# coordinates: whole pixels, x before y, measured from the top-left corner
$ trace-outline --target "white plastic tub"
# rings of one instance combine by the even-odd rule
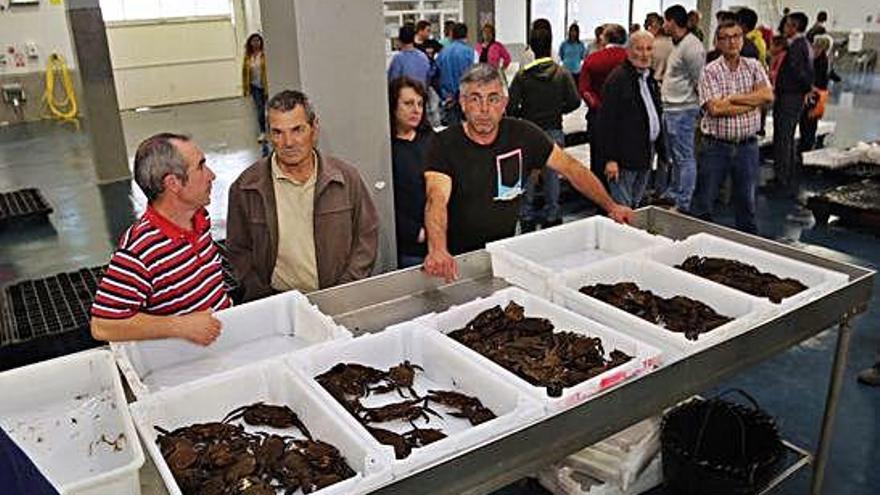
[[[420,326],[405,322],[375,334],[362,336],[351,340],[333,342],[291,355],[285,361],[316,389],[336,415],[345,417],[347,422],[368,438],[371,445],[384,451],[395,477],[402,477],[477,447],[533,422],[543,415],[543,408],[518,390],[448,343],[446,337]],[[496,418],[475,426],[465,419],[452,417],[444,412],[444,405],[428,404],[443,417],[430,416],[427,424],[422,418],[414,421],[419,428],[440,428],[448,437],[420,448],[414,448],[408,458],[396,460],[393,448],[379,443],[329,394],[313,379],[341,362],[358,363],[384,370],[397,365],[406,359],[425,370],[417,372],[413,388],[422,397],[431,389],[451,390],[477,397],[484,405],[495,413]],[[399,394],[391,392],[384,394],[372,394],[361,401],[367,407],[376,407],[404,400]],[[373,424],[377,427],[401,433],[413,428],[402,420]]]
[[[0,425],[32,460],[55,487],[63,494],[78,495],[136,495],[140,493],[139,470],[145,459],[128,411],[120,379],[111,353],[103,350],[91,350],[0,373]]]
[[[222,323],[221,335],[212,345],[203,347],[181,339],[130,342],[111,344],[119,365],[136,398],[159,390],[288,353],[324,341],[351,337],[350,333],[323,314],[301,294],[294,290],[218,312],[216,316]]]
[[[588,218],[548,229],[487,244],[486,249],[492,257],[493,275],[541,296],[550,298],[549,283],[554,276],[568,269],[576,269],[610,257],[651,247],[671,244],[672,240],[626,225],[621,225],[601,215]]]
[[[751,264],[761,271],[773,274],[782,278],[793,278],[808,286],[806,290],[784,299],[778,304],[765,299],[779,309],[788,309],[804,304],[846,284],[849,277],[845,274],[814,266],[708,234],[701,233],[690,236],[684,241],[671,246],[657,248],[641,252],[645,257],[663,264],[674,267],[692,255],[725,258]]]
[[[551,320],[556,331],[567,331],[601,338],[606,356],[616,349],[634,357],[630,361],[574,386],[564,389],[561,397],[554,398],[547,396],[546,387],[535,386],[468,347],[450,338],[445,338],[449,343],[487,368],[493,370],[507,382],[511,383],[543,403],[548,413],[554,413],[582,403],[602,391],[658,366],[664,358],[660,349],[591,320],[516,287],[511,287],[496,292],[490,296],[452,307],[443,313],[426,315],[413,321],[445,334],[463,327],[481,312],[498,305],[504,308],[511,300],[523,307],[526,316],[542,317]]]
[[[311,389],[279,360],[275,359],[244,367],[152,394],[131,405],[132,415],[146,447],[171,495],[181,495],[180,490],[156,442],[158,435],[154,426],[159,426],[169,431],[196,423],[221,421],[232,409],[262,401],[268,404],[289,406],[300,418],[315,439],[330,443],[338,449],[352,469],[357,473],[355,477],[344,480],[313,493],[320,495],[342,495],[366,493],[391,479],[388,465],[382,461],[381,455],[367,446],[363,438],[354,431],[336,414],[328,410]],[[297,429],[279,429],[245,426],[248,432],[264,431],[282,435],[301,437]]]
[[[679,357],[699,351],[741,333],[761,319],[769,316],[771,309],[770,303],[763,300],[690,274],[646,259],[632,258],[614,258],[580,270],[568,272],[558,277],[553,284],[554,300],[582,315],[590,317],[611,327],[670,351],[671,356]],[[599,283],[614,284],[620,282],[634,282],[641,290],[650,290],[656,295],[667,298],[682,295],[706,304],[718,313],[734,319],[700,336],[696,341],[686,339],[684,334],[670,331],[607,303],[578,292],[581,287]]]

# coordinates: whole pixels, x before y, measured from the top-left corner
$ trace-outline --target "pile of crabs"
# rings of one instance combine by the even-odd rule
[[[221,422],[199,423],[169,431],[156,426],[160,451],[183,494],[218,495],[275,495],[280,491],[289,495],[300,489],[303,493],[310,493],[354,476],[354,472],[335,446],[315,439],[290,407],[256,403],[233,410]],[[247,432],[241,422],[253,427],[268,427],[276,429],[298,429],[304,438],[260,432],[256,433]]]
[[[393,447],[396,459],[403,459],[409,456],[414,448],[420,448],[447,437],[445,432],[437,428],[419,428],[416,423],[420,418],[429,424],[432,416],[443,418],[430,404],[442,406],[450,416],[467,419],[471,425],[477,425],[493,419],[497,416],[477,398],[453,391],[439,390],[430,390],[422,397],[414,390],[415,373],[424,371],[422,367],[407,360],[387,370],[383,370],[356,363],[338,363],[327,371],[315,377],[316,381],[360,423],[378,442]],[[363,400],[371,395],[396,393],[402,400],[377,407],[366,407]],[[375,424],[401,422],[407,425],[408,431],[399,434],[388,427],[382,428]]]
[[[497,305],[480,313],[462,328],[448,333],[450,337],[481,354],[535,386],[545,387],[549,397],[561,397],[564,388],[572,387],[629,361],[632,357],[619,350],[613,350],[606,359],[601,339],[567,331],[556,332],[551,321],[545,318],[525,316],[523,307],[511,300],[504,309]]]

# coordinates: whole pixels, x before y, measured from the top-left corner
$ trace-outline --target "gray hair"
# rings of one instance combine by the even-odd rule
[[[148,202],[152,202],[164,192],[164,179],[169,174],[175,176],[184,184],[188,182],[187,165],[183,156],[172,141],[176,140],[184,142],[189,142],[191,138],[186,135],[170,133],[161,133],[150,137],[141,142],[137,149],[134,160],[134,173],[136,182],[147,198]]]
[[[284,112],[288,112],[292,111],[298,106],[302,106],[306,114],[309,125],[315,124],[316,116],[316,112],[308,97],[302,92],[295,90],[283,90],[272,97],[266,104],[266,111],[267,117],[270,110],[274,110]]]
[[[819,34],[814,37],[813,45],[827,53],[833,46],[833,37],[827,34]]]
[[[459,84],[459,92],[464,93],[466,84],[489,84],[497,81],[501,86],[505,95],[507,89],[504,83],[499,69],[485,63],[479,63],[472,66],[461,76]]]
[[[643,39],[641,38],[647,39],[653,41],[654,39],[653,34],[646,30],[642,29],[629,35],[629,37],[626,43],[626,48],[631,48],[634,43],[637,39]]]

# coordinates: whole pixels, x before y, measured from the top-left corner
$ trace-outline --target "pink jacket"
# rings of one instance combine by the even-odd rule
[[[500,67],[505,68],[511,63],[511,57],[504,45],[497,41],[490,45],[487,57],[488,63],[496,68]],[[478,58],[480,57],[484,48],[483,43],[478,43],[476,47],[476,51]]]

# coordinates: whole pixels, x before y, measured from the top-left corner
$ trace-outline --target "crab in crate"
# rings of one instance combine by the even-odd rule
[[[397,420],[401,420],[412,422],[419,418],[424,418],[426,422],[430,421],[429,413],[439,418],[443,418],[440,414],[427,406],[427,399],[420,399],[412,399],[373,408],[362,407],[360,411],[360,418],[363,422],[370,423],[379,423]]]
[[[405,397],[402,391],[405,388],[413,398],[420,398],[413,388],[415,376],[417,371],[424,371],[423,367],[413,364],[406,360],[402,363],[390,368],[383,378],[384,384],[368,390],[374,393],[385,393],[397,390],[401,397]]]
[[[452,416],[464,418],[468,419],[472,425],[477,425],[495,418],[495,414],[483,405],[479,399],[460,393],[452,391],[433,390],[429,390],[427,400],[433,402],[458,410],[450,413]]]
[[[290,407],[286,406],[267,405],[262,402],[258,402],[247,406],[243,406],[233,410],[223,419],[222,423],[229,423],[238,419],[242,419],[247,424],[253,426],[267,426],[280,429],[295,427],[301,431],[303,435],[310,439],[313,438],[304,424]]]
[[[157,440],[160,450],[183,494],[218,495],[261,495],[276,494],[280,490],[290,494],[298,490],[309,493],[356,475],[336,447],[328,443],[312,439],[303,424],[289,407],[268,405],[260,402],[232,410],[222,422],[194,424],[170,432],[156,426],[159,436]],[[298,428],[307,438],[287,436],[264,432],[250,433],[241,426],[229,423],[239,419],[251,426],[266,426],[282,429]]]
[[[503,310],[500,304],[480,312],[462,328],[451,331],[448,336],[481,354],[535,386],[545,387],[549,397],[561,397],[565,388],[571,387],[629,361],[631,357],[616,349],[606,359],[601,339],[572,332],[555,331],[553,323],[545,318],[525,316],[524,307],[511,300]],[[475,414],[475,411],[462,410],[463,413]],[[464,400],[458,399],[459,404],[467,404]],[[473,422],[474,416],[468,416]]]

